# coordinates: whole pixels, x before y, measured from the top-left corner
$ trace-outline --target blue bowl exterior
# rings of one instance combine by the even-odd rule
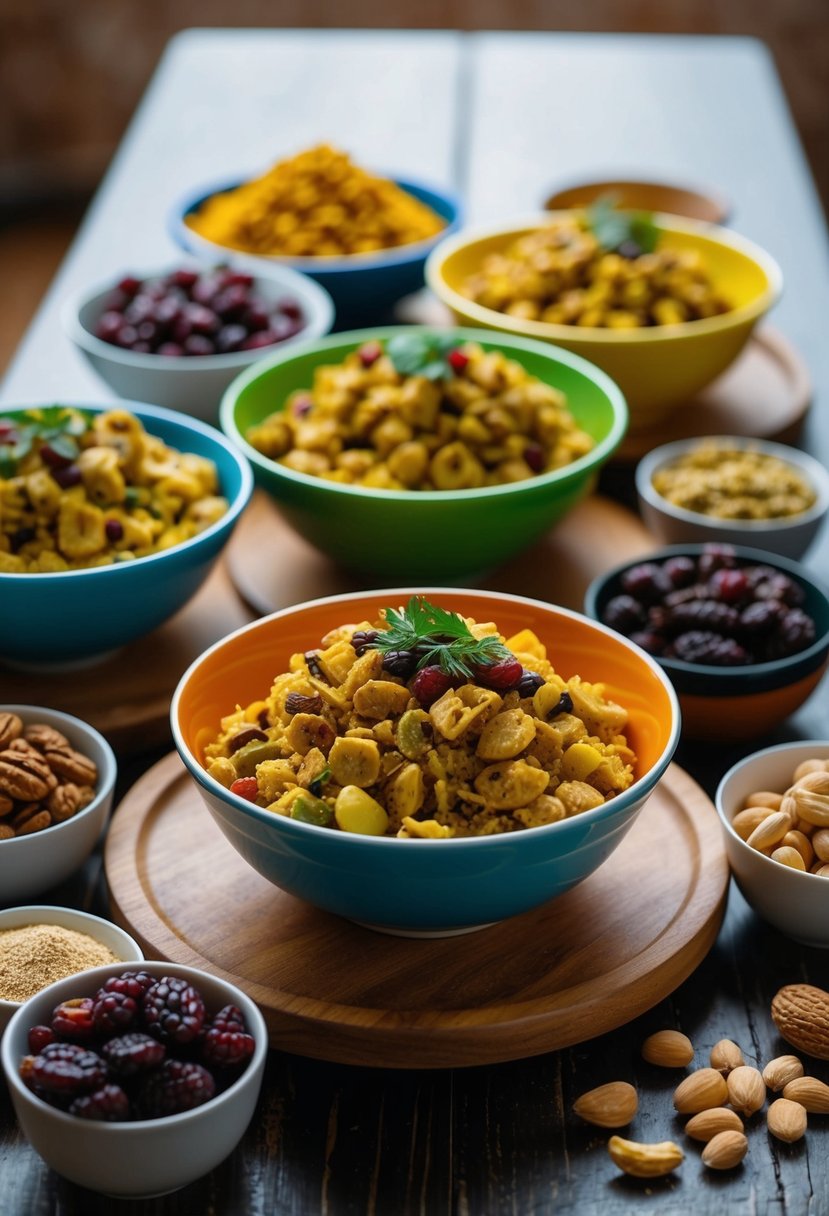
[[[659,764],[632,788],[596,810],[544,828],[468,840],[409,843],[391,839],[366,837],[314,828],[283,817],[276,826],[271,813],[252,806],[241,813],[233,800],[219,796],[204,770],[191,759],[174,730],[178,750],[217,825],[239,854],[264,877],[285,891],[339,916],[378,927],[419,932],[461,929],[496,922],[528,911],[564,893],[598,868],[620,843],[669,764],[679,736],[678,714],[671,742]]]
[[[222,491],[231,505],[225,516],[205,532],[179,546],[135,561],[87,570],[50,574],[0,574],[0,598],[3,619],[14,622],[13,629],[0,631],[0,659],[31,664],[63,663],[101,655],[153,630],[178,611],[199,589],[231,534],[237,520],[250,499],[253,481],[248,462],[216,430],[174,412],[130,401],[118,404],[136,414],[150,431],[172,447],[209,458],[216,464]],[[83,404],[83,408],[97,413],[113,407]]]
[[[306,274],[326,289],[334,300],[338,329],[345,328],[359,320],[368,323],[381,320],[396,301],[424,287],[424,270],[426,259],[438,241],[458,230],[462,221],[461,204],[454,195],[413,180],[397,178],[395,183],[431,208],[446,221],[446,227],[431,240],[383,251],[377,255],[357,258],[324,259],[326,265],[316,268],[311,258],[261,257],[221,247],[201,238],[184,222],[186,216],[196,210],[210,196],[234,188],[240,184],[238,180],[221,182],[209,188],[202,187],[186,196],[173,208],[169,221],[169,230],[174,240],[184,251],[203,258],[207,252],[230,262],[252,266],[258,263],[279,263]]]
[[[730,668],[688,663],[672,659],[655,658],[680,694],[706,697],[752,695],[786,687],[806,678],[823,665],[829,652],[829,593],[801,564],[764,550],[735,545],[737,557],[747,563],[770,566],[790,576],[801,586],[806,596],[804,609],[815,621],[817,629],[816,642],[800,654],[770,662]],[[602,621],[604,609],[610,599],[621,592],[621,576],[629,568],[644,561],[661,562],[672,556],[697,556],[705,549],[705,544],[683,544],[660,549],[636,560],[619,565],[594,580],[585,592],[585,613],[594,620]]]

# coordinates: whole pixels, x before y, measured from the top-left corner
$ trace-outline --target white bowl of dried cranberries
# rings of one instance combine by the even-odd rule
[[[150,961],[129,966],[121,962],[90,970],[53,984],[22,1004],[3,1034],[0,1053],[12,1101],[23,1132],[49,1167],[79,1185],[114,1197],[148,1197],[175,1191],[211,1171],[233,1151],[251,1120],[262,1083],[268,1045],[266,1023],[254,1002],[236,986],[202,971],[168,962]]]
[[[275,267],[253,275],[240,270],[188,262],[156,272],[124,275],[67,299],[62,312],[63,329],[99,375],[119,396],[176,409],[210,423],[216,422],[221,395],[236,375],[279,346],[321,337],[329,332],[334,320],[334,306],[328,293],[309,277],[287,267]]]

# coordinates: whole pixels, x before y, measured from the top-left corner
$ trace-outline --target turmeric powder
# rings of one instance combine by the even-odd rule
[[[376,177],[355,165],[346,154],[328,145],[321,145],[276,164],[265,175],[208,198],[199,209],[185,218],[189,226],[202,237],[226,248],[255,254],[297,257],[364,254],[428,239],[446,226],[438,214],[390,180]]]

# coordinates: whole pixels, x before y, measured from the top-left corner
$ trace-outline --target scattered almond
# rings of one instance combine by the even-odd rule
[[[682,1081],[675,1091],[673,1101],[675,1108],[679,1113],[692,1114],[712,1108],[721,1106],[728,1100],[728,1088],[725,1078],[714,1068],[702,1068],[693,1072]]]
[[[744,1128],[743,1122],[735,1111],[725,1107],[717,1107],[702,1111],[692,1117],[685,1126],[685,1131],[691,1138],[701,1141],[707,1142],[720,1132],[728,1130],[742,1132]]]
[[[771,1002],[771,1016],[782,1037],[794,1046],[812,1056],[823,1059],[829,1059],[829,992],[803,983],[781,987]]]
[[[814,1077],[803,1076],[789,1081],[783,1089],[783,1098],[798,1103],[808,1112],[819,1114],[829,1114],[829,1086]]]
[[[779,1098],[770,1105],[767,1114],[767,1123],[769,1132],[780,1140],[790,1143],[797,1141],[804,1135],[807,1127],[807,1111],[800,1103],[784,1098]]]
[[[725,1075],[733,1069],[745,1063],[742,1051],[736,1043],[729,1039],[722,1039],[715,1044],[710,1053],[710,1066]]]
[[[706,1145],[702,1152],[702,1162],[711,1169],[720,1170],[727,1170],[738,1166],[745,1156],[748,1148],[748,1141],[744,1134],[735,1130],[726,1130],[715,1135]]]
[[[694,1048],[689,1038],[678,1030],[666,1029],[651,1034],[644,1042],[641,1049],[641,1054],[646,1061],[657,1066],[671,1068],[685,1067],[692,1062],[694,1055]]]
[[[786,1055],[775,1058],[766,1065],[762,1072],[762,1076],[766,1086],[776,1093],[780,1093],[788,1082],[804,1075],[803,1063],[794,1055]]]
[[[766,1097],[766,1087],[759,1070],[753,1067],[742,1065],[732,1070],[729,1074],[727,1080],[728,1101],[735,1110],[746,1116],[751,1116],[764,1105]]]
[[[652,1144],[645,1144],[626,1140],[613,1135],[608,1142],[608,1151],[613,1162],[624,1172],[632,1176],[645,1178],[662,1176],[673,1171],[684,1159],[683,1150],[673,1142],[669,1141]]]
[[[638,1094],[633,1086],[625,1082],[611,1082],[587,1092],[579,1097],[573,1105],[574,1112],[585,1121],[599,1127],[610,1128],[622,1127],[630,1123],[638,1110]]]

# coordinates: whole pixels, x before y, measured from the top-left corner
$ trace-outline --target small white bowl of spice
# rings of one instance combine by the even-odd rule
[[[113,923],[88,913],[67,908],[33,905],[0,910],[0,1034],[23,1002],[56,981],[93,968],[116,962],[141,962],[144,957],[140,947],[132,937]]]
[[[735,880],[747,901],[765,920],[796,941],[815,947],[829,948],[829,740],[787,743],[758,751],[734,765],[723,778],[716,793],[716,805],[723,827],[726,851]]]
[[[814,540],[829,510],[829,473],[816,459],[798,449],[764,440],[732,436],[717,436],[681,440],[655,448],[639,462],[635,474],[641,514],[648,529],[664,543],[713,542],[752,546],[793,559],[801,558]]]
[[[111,809],[117,769],[115,757],[105,738],[92,727],[74,716],[39,706],[0,704],[0,904],[29,900],[61,882],[82,865],[99,840]]]

